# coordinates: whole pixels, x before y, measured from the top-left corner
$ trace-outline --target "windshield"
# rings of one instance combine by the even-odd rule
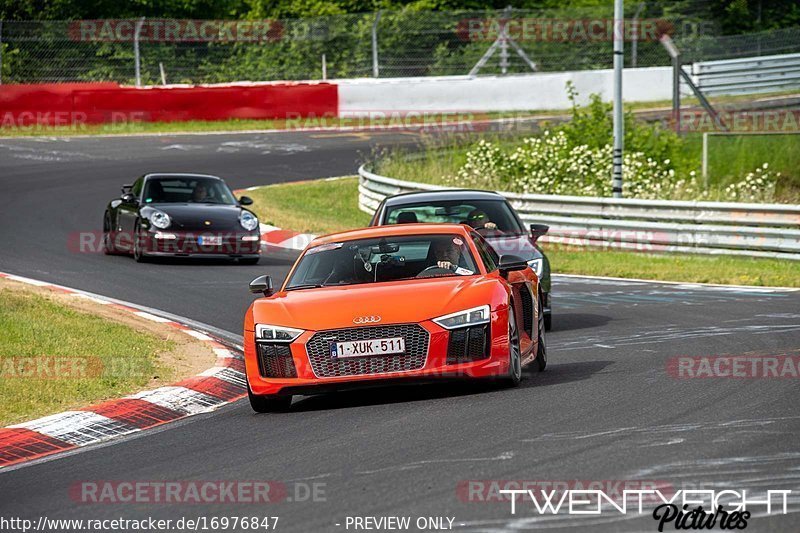
[[[300,260],[286,286],[286,290],[327,286],[336,286],[373,283],[418,278],[474,275],[479,271],[467,245],[462,238],[454,234],[424,235],[366,239],[325,244],[309,249]]]
[[[166,177],[154,178],[147,178],[144,191],[143,200],[145,204],[180,203],[191,203],[237,205],[236,199],[225,183],[221,179],[190,177]]]
[[[484,235],[488,233],[521,234],[522,229],[508,204],[502,200],[458,200],[454,201],[442,201],[400,205],[388,207],[384,224],[415,223],[444,223],[467,224]]]

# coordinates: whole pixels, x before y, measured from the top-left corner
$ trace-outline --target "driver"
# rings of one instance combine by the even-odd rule
[[[192,202],[203,202],[209,200],[208,192],[207,188],[203,182],[198,182],[194,188],[192,194]]]
[[[497,229],[497,224],[489,220],[489,218],[485,212],[479,209],[474,209],[468,214],[467,221],[469,226],[476,230],[482,229],[493,230]]]
[[[433,241],[431,246],[432,250],[432,256],[437,260],[436,264],[439,268],[448,269],[452,269],[458,265],[460,254],[460,248],[453,240],[449,239],[437,239]]]

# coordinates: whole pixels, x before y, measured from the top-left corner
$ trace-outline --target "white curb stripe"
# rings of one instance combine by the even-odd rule
[[[171,320],[142,311],[137,311],[133,313],[142,318],[155,322],[162,323],[171,322]]]
[[[8,274],[7,278],[12,280],[36,286],[47,286],[52,285],[49,283],[20,276]]]
[[[205,341],[212,341],[213,339],[209,336],[201,332],[189,329],[182,329],[183,332],[197,339]]]
[[[214,377],[228,382],[237,385],[244,387],[246,383],[245,380],[245,375],[243,372],[227,367],[213,367],[203,372],[198,376],[210,377]]]
[[[137,399],[153,403],[180,413],[191,414],[196,414],[210,411],[226,402],[222,400],[184,387],[176,386],[167,386],[152,390],[141,392],[127,398]]]
[[[72,296],[84,299],[100,305],[110,305],[111,302],[85,294],[81,293],[73,293]]]
[[[217,357],[220,358],[235,358],[235,357],[234,353],[229,350],[222,348],[214,348],[213,350]]]
[[[38,419],[11,427],[28,429],[77,446],[83,446],[109,439],[113,437],[138,431],[138,428],[130,426],[121,421],[109,418],[90,411],[68,411]]]

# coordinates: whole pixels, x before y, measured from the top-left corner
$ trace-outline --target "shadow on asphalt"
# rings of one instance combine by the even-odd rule
[[[553,314],[553,327],[551,331],[554,333],[557,332],[577,330],[605,326],[613,319],[609,316],[585,313],[559,313]]]
[[[502,385],[488,381],[444,381],[440,383],[398,385],[328,393],[309,397],[294,402],[290,412],[322,411],[326,410],[432,400],[493,393],[502,393],[504,389]],[[534,389],[539,387],[556,385],[589,379],[595,374],[613,363],[612,361],[587,361],[587,362],[551,364],[544,373],[537,373],[529,367],[524,370],[524,378],[518,389],[509,389],[509,391],[523,389]]]
[[[608,366],[613,364],[613,361],[593,361],[562,363],[553,363],[552,360],[548,363],[547,369],[542,373],[537,373],[529,367],[526,370],[526,378],[521,385],[523,387],[539,387],[557,385],[590,379],[595,374],[603,370]]]

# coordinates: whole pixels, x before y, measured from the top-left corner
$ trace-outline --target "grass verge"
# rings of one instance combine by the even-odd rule
[[[799,264],[786,260],[682,254],[665,255],[590,249],[543,244],[543,249],[548,256],[554,273],[574,274],[673,281],[770,286],[800,287]],[[283,228],[320,234],[367,226],[370,216],[358,209],[357,178],[343,178],[334,180],[322,180],[266,186],[246,193],[255,200],[254,209],[261,219]]]
[[[211,365],[213,353],[188,337],[184,340],[161,324],[151,324],[130,314],[65,295],[51,294],[45,289],[29,288],[15,282],[0,280],[0,368],[0,426],[79,407],[131,393],[146,387],[165,384],[178,377],[195,374]]]
[[[328,179],[273,185],[245,192],[254,200],[253,210],[262,222],[305,233],[324,234],[365,226],[369,223],[370,216],[358,209],[357,177],[348,178]]]

